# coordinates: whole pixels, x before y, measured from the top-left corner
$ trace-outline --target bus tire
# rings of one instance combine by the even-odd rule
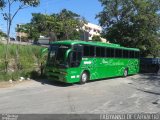
[[[89,77],[88,73],[87,72],[83,72],[81,75],[80,80],[80,84],[84,84],[88,81]]]
[[[123,76],[126,77],[128,76],[128,69],[127,68],[125,69],[124,70]]]

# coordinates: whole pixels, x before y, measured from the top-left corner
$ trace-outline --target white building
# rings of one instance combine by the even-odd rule
[[[84,25],[82,29],[89,33],[89,40],[92,40],[92,37],[95,36],[100,36],[100,34],[102,31],[102,27],[95,24],[89,23],[88,23]],[[102,38],[101,39],[102,42],[106,42],[106,39]]]

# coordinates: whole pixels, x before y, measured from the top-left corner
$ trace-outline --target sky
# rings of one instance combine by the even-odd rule
[[[31,13],[47,13],[45,14],[57,13],[61,11],[61,10],[65,8],[65,9],[70,10],[80,15],[85,18],[88,22],[90,22],[94,24],[98,24],[98,20],[96,19],[95,18],[96,14],[97,14],[101,11],[102,11],[101,3],[97,0],[40,0],[40,4],[39,6],[34,8],[35,7],[30,7],[26,9],[21,10],[17,15],[14,20],[12,25],[11,32],[11,36],[14,37],[16,36],[15,28],[17,24],[24,24],[30,22],[30,21],[32,17]],[[4,21],[1,14],[0,15],[0,29],[2,29],[5,33],[6,31],[6,21]],[[17,2],[13,7],[12,10],[13,11],[15,11],[18,6]],[[4,11],[6,11],[5,9]]]

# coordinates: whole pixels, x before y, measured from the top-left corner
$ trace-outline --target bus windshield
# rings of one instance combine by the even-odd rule
[[[51,45],[49,49],[48,61],[48,65],[55,66],[59,66],[63,67],[67,65],[66,56],[67,51],[72,47],[68,45]]]

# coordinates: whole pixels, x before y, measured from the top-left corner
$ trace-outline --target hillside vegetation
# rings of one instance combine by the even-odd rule
[[[27,46],[17,45],[13,45],[9,44],[8,47],[8,60],[7,58],[8,66],[8,72],[5,72],[6,66],[5,56],[6,52],[5,49],[6,45],[2,44],[0,44],[0,81],[15,80],[19,79],[21,77],[27,78],[34,77],[38,77],[38,73],[40,72],[42,66],[42,62],[44,63],[45,60],[41,57],[41,51],[43,48],[44,47],[37,46],[25,45]]]

